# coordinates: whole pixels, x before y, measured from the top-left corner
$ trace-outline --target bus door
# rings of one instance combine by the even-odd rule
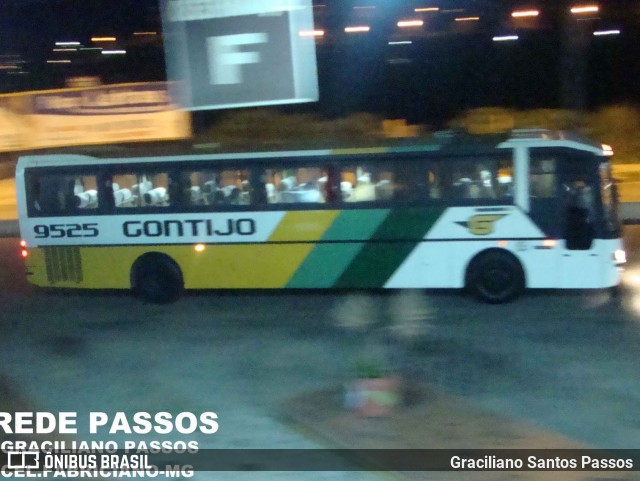
[[[607,260],[602,257],[606,254],[601,248],[599,221],[599,191],[598,162],[593,154],[578,151],[568,153],[559,166],[558,177],[560,189],[559,204],[561,210],[562,234],[561,273],[562,279],[561,288],[582,288],[597,287],[601,280],[603,267]]]
[[[600,270],[603,264],[602,253],[598,251],[597,235],[598,231],[598,211],[597,207],[598,191],[597,162],[592,154],[562,149],[539,148],[531,151],[529,192],[530,198],[530,215],[548,238],[557,240],[552,258],[547,261],[555,266],[548,273],[554,277],[549,283],[564,288],[574,288],[595,287],[601,276]]]

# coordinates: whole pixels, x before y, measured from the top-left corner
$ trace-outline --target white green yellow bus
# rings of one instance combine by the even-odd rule
[[[466,288],[483,300],[496,303],[513,299],[526,288],[608,288],[619,284],[619,268],[625,259],[617,213],[617,196],[610,172],[610,148],[567,133],[530,130],[502,136],[478,136],[449,132],[436,135],[428,144],[358,149],[198,154],[104,158],[64,154],[25,156],[18,161],[16,176],[20,228],[28,278],[35,286],[90,289],[129,288],[150,301],[167,302],[176,299],[184,289]]]

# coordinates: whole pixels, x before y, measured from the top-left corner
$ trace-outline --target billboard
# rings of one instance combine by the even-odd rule
[[[313,10],[311,0],[285,0],[277,2],[270,0],[163,0],[162,7],[165,52],[168,78],[176,90],[171,93],[186,108],[192,110],[217,109],[318,101],[318,89],[315,38],[300,34],[313,29]]]
[[[80,89],[65,89],[0,95],[0,152],[5,152],[65,146],[127,142],[182,139],[191,137],[190,114],[178,108],[169,96],[167,83],[163,82],[113,85]]]

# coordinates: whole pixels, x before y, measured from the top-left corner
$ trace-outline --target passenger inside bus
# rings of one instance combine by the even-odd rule
[[[325,203],[325,197],[327,174],[323,169],[317,168],[304,168],[279,170],[271,169],[266,169],[260,178],[264,180],[264,188],[266,198],[269,204],[286,203]]]
[[[157,173],[155,174],[122,174],[114,176],[112,180],[114,203],[117,208],[146,207],[166,207],[170,205],[170,199],[168,187],[168,175],[165,173]]]
[[[565,209],[566,227],[565,236],[567,248],[573,250],[588,250],[591,246],[595,235],[594,226],[594,199],[592,191],[589,185],[585,182],[581,176],[578,176],[576,180],[564,185],[566,195],[565,200]]]
[[[31,205],[34,211],[46,215],[54,215],[77,210],[94,209],[98,207],[98,196],[95,176],[85,176],[53,175],[32,180],[31,197]]]

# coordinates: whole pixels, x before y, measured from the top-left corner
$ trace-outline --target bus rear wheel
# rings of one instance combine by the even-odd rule
[[[496,304],[510,301],[522,294],[525,286],[524,272],[520,263],[512,254],[499,250],[490,250],[474,258],[467,269],[466,282],[467,289],[477,298],[485,302]]]
[[[184,283],[182,274],[178,265],[169,257],[163,254],[154,253],[145,255],[137,260],[132,268],[131,281],[133,292],[139,297],[147,301],[158,304],[167,304],[176,301],[180,296],[184,289]]]

